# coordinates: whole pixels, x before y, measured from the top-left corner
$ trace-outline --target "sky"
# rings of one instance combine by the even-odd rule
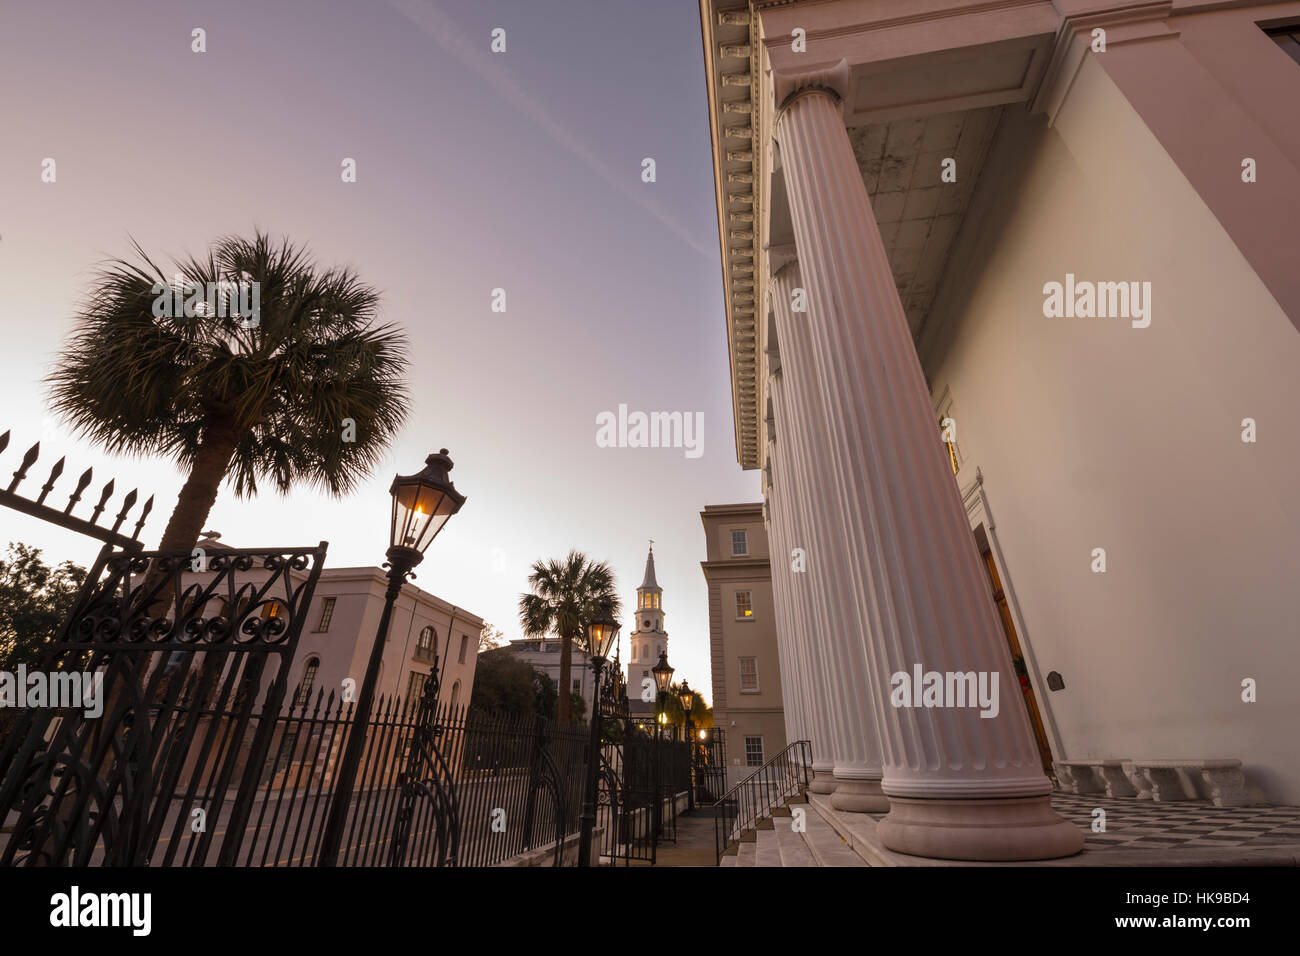
[[[218,237],[262,230],[306,244],[322,265],[349,265],[382,293],[381,319],[403,326],[411,339],[410,418],[382,463],[358,492],[338,501],[305,490],[241,501],[225,486],[206,525],[234,547],[285,547],[329,541],[328,567],[374,565],[384,560],[392,476],[418,471],[429,452],[449,448],[456,486],[469,499],[427,553],[415,583],[518,638],[517,604],[531,562],[577,549],[613,565],[625,605],[631,606],[652,538],[675,678],[710,687],[702,507],[760,499],[759,477],[736,464],[698,6],[693,0],[436,0],[231,0],[100,3],[8,0],[0,11],[0,183],[0,430],[13,430],[0,470],[6,480],[22,451],[39,438],[45,465],[67,455],[66,485],[86,467],[158,499],[142,538],[155,547],[184,478],[171,462],[115,457],[79,439],[49,415],[45,382],[99,263],[129,253],[131,238],[164,262],[203,251]],[[702,454],[679,448],[599,447],[596,418],[620,407],[703,416]],[[44,548],[49,559],[89,562],[95,543],[8,510],[0,510],[0,544],[15,539]],[[356,182],[342,182],[343,159],[356,161]],[[192,51],[195,28],[205,30],[206,53]],[[55,182],[41,182],[46,158],[55,159]],[[505,312],[492,311],[494,289],[505,289]],[[505,52],[490,49],[496,29],[504,30]],[[642,181],[646,158],[654,160],[655,182]]]

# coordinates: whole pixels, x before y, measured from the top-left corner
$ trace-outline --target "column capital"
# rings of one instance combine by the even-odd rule
[[[818,92],[830,95],[840,104],[849,96],[850,71],[847,59],[841,58],[837,61],[801,66],[795,70],[772,70],[772,79],[776,111],[773,121],[773,129],[779,128],[781,117],[790,104],[801,95]]]

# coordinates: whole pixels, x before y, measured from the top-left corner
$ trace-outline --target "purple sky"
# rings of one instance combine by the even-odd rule
[[[170,462],[117,460],[71,437],[48,417],[43,384],[98,261],[129,252],[129,235],[162,260],[203,250],[217,236],[261,229],[308,244],[322,264],[349,263],[384,294],[384,318],[404,325],[413,342],[412,415],[385,462],[359,494],[338,502],[304,492],[240,502],[224,488],[207,524],[233,546],[286,546],[330,540],[330,566],[376,564],[385,549],[392,474],[416,471],[429,451],[449,447],[467,505],[433,545],[416,583],[519,636],[515,607],[530,561],[578,548],[612,563],[629,604],[653,537],[676,675],[708,687],[708,626],[700,510],[705,504],[758,500],[758,477],[735,464],[698,10],[693,0],[574,0],[495,2],[240,0],[111,4],[9,1],[0,14],[0,78],[7,93],[0,155],[0,277],[5,347],[0,352],[0,430],[12,427],[14,444],[0,459],[5,478],[32,440],[69,459],[69,476],[88,466],[159,497],[145,540],[155,546],[182,480]],[[633,410],[704,413],[703,456],[688,459],[682,449],[597,448],[595,416],[622,404]],[[95,550],[85,539],[0,509],[0,543],[17,538],[84,563]],[[357,160],[357,183],[339,180],[343,157]],[[206,29],[207,53],[191,53],[191,29]],[[506,289],[508,312],[491,312],[491,291]],[[41,183],[41,161],[57,162],[57,183]],[[506,29],[506,53],[489,51],[495,27]],[[641,182],[645,157],[656,162],[657,183]]]

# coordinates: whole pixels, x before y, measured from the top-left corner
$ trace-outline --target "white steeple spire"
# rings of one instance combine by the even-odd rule
[[[649,678],[653,687],[652,669],[666,650],[667,642],[667,633],[664,627],[664,611],[662,607],[662,589],[657,582],[654,563],[653,544],[651,540],[642,583],[637,589],[634,625],[629,635],[630,645],[627,680],[629,696],[634,700],[638,699],[644,686],[643,681]]]

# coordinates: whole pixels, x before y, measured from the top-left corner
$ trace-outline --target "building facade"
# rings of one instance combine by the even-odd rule
[[[727,786],[731,786],[786,748],[787,741],[781,691],[786,672],[780,657],[767,536],[761,503],[706,506],[701,516],[706,542],[706,560],[701,563],[708,591],[714,727],[723,728],[727,745]]]
[[[342,695],[350,678],[352,699],[359,695],[385,601],[387,574],[377,567],[332,568],[327,565],[322,571],[290,666],[288,707],[309,699],[313,704],[318,690]],[[483,619],[405,582],[393,608],[376,693],[387,698],[419,699],[437,656],[442,672],[439,702],[455,706],[469,704]],[[196,545],[206,555],[225,547],[214,539],[203,539]],[[183,576],[185,585],[203,579],[203,573],[188,572]],[[254,581],[257,573],[251,572],[240,579]],[[306,578],[295,574],[295,585]]]
[[[511,639],[503,650],[526,662],[537,671],[546,675],[556,684],[558,693],[560,677],[560,658],[562,642],[559,638],[537,639]],[[575,647],[571,663],[571,692],[581,695],[585,706],[584,715],[589,717],[592,712],[593,680],[587,656]]]
[[[841,809],[886,812],[878,833],[891,850],[958,859],[1043,859],[1077,852],[1083,836],[1052,811],[1050,766],[1060,760],[1239,758],[1252,791],[1269,802],[1300,803],[1300,763],[1290,736],[1300,716],[1298,618],[1290,593],[1299,571],[1300,506],[1290,488],[1300,454],[1286,416],[1300,398],[1300,132],[1293,105],[1300,100],[1300,3],[1209,0],[1117,3],[1112,0],[700,0],[738,460],[762,473],[790,737],[812,739],[819,788]],[[806,559],[806,573],[787,571],[796,551]]]

